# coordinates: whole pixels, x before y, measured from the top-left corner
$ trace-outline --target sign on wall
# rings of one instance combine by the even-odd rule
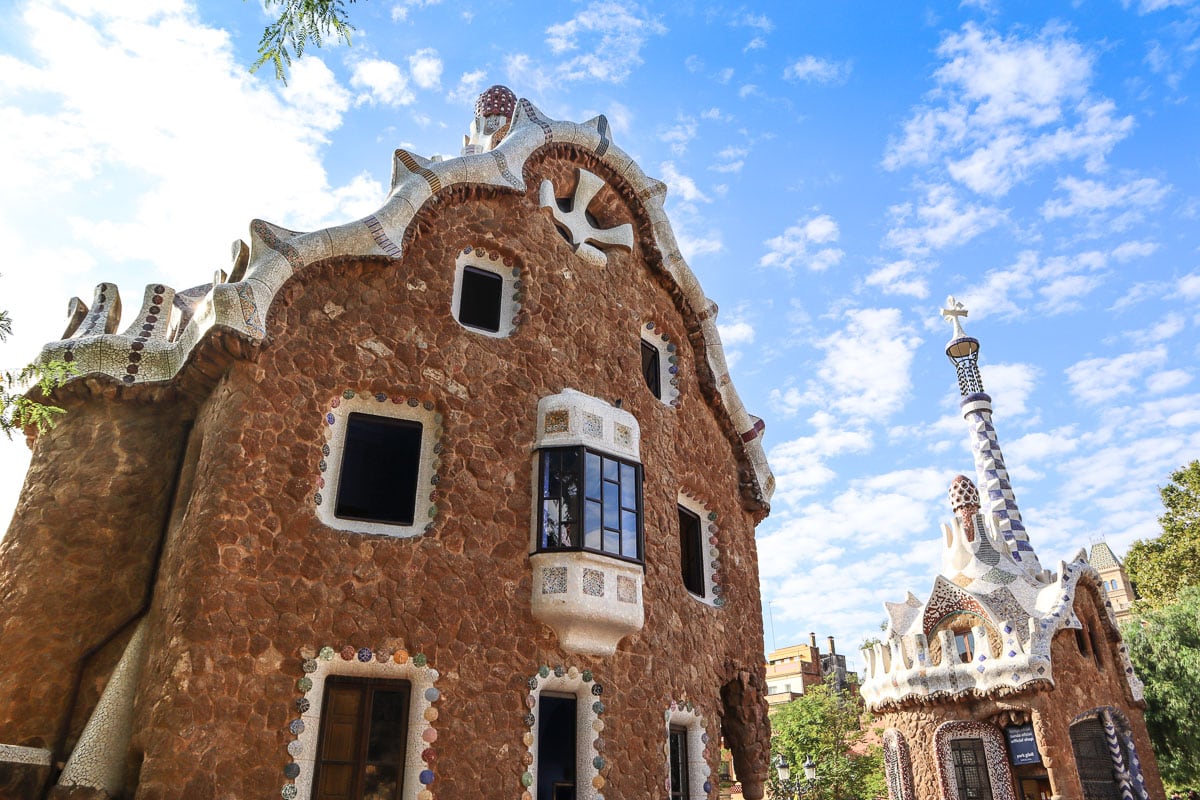
[[[1041,757],[1038,750],[1032,724],[1007,726],[1005,730],[1010,754],[1010,763],[1015,766],[1041,763]]]

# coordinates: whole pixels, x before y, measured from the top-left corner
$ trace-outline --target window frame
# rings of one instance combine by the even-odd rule
[[[402,693],[402,699],[399,707],[403,709],[402,732],[399,737],[401,744],[401,757],[397,765],[398,771],[392,800],[399,800],[404,797],[405,780],[408,763],[408,745],[413,688],[411,681],[405,679],[352,676],[348,675],[330,675],[325,678],[321,703],[321,717],[313,763],[313,774],[309,796],[313,800],[318,800],[323,770],[332,759],[324,757],[326,738],[332,717],[328,707],[330,690],[334,688],[348,686],[360,689],[363,697],[356,723],[356,742],[353,764],[355,770],[350,794],[357,800],[361,800],[364,790],[364,780],[368,766],[368,749],[370,740],[371,716],[375,694],[382,690]]]
[[[668,729],[668,761],[671,784],[668,794],[669,800],[691,800],[690,777],[690,763],[688,745],[689,731],[687,727],[680,725],[670,725]],[[676,778],[677,774],[679,779],[677,784]]]
[[[421,457],[426,427],[420,420],[369,413],[364,411],[349,411],[345,419],[345,436],[338,466],[338,486],[333,498],[333,514],[336,519],[378,525],[393,525],[403,527],[410,527],[415,524],[420,492]],[[340,513],[344,498],[349,491],[346,476],[347,459],[353,454],[351,428],[358,420],[397,429],[416,430],[416,446],[413,451],[401,454],[415,462],[405,466],[411,473],[411,501],[405,500],[407,517],[395,519],[377,516]],[[410,489],[407,481],[403,488],[406,495]],[[366,454],[356,454],[362,457]]]
[[[450,312],[453,319],[462,329],[477,335],[492,338],[506,338],[512,335],[520,324],[523,295],[523,270],[514,256],[500,252],[490,247],[486,250],[471,244],[459,249],[455,262],[453,281],[450,299]],[[461,305],[464,278],[467,269],[494,275],[501,280],[499,303],[499,325],[496,331],[463,322],[461,318]]]
[[[421,401],[413,396],[379,392],[372,394],[348,389],[330,400],[323,415],[321,426],[325,441],[318,453],[316,484],[313,499],[316,517],[324,526],[336,530],[403,538],[422,535],[432,529],[436,516],[437,508],[432,498],[438,482],[438,455],[441,451],[442,417],[432,400]],[[351,516],[338,516],[336,512],[343,478],[349,420],[355,413],[387,420],[420,424],[421,432],[416,470],[416,490],[412,521],[408,524]]]
[[[637,461],[583,445],[571,445],[558,447],[544,447],[537,450],[536,520],[534,552],[589,552],[644,566],[644,529],[643,474],[642,465]],[[579,488],[573,502],[574,520],[579,527],[578,544],[550,546],[545,545],[546,502],[555,498],[546,494],[548,455],[575,452],[578,460]],[[611,482],[603,476],[604,459],[618,463],[618,478],[621,466],[632,467],[635,493],[636,537],[636,556],[631,557],[621,552],[624,528],[617,530],[618,553],[603,549],[604,538],[605,528],[603,493],[604,485]],[[598,500],[601,510],[600,535],[601,548],[586,546],[585,505],[589,500],[585,486],[588,454],[600,457],[600,476],[601,496]],[[630,509],[621,504],[621,480],[617,481],[617,515]]]
[[[504,294],[505,285],[503,276],[497,272],[473,264],[464,264],[459,278],[454,306],[455,318],[463,327],[495,335],[500,333],[503,326]],[[486,325],[467,321],[463,319],[463,301],[468,283],[468,277],[485,277],[491,281],[495,289],[495,327],[490,327]]]
[[[641,362],[641,370],[644,382],[655,398],[662,401],[663,397],[662,388],[662,351],[652,343],[643,338],[640,340]]]
[[[681,552],[681,570],[684,586],[691,595],[700,599],[707,599],[708,589],[707,565],[704,556],[705,545],[704,522],[699,514],[681,503],[677,503],[677,512],[679,523],[679,537]],[[685,516],[695,523],[694,531],[685,532],[683,521]],[[692,585],[697,582],[698,589]],[[689,542],[691,546],[689,558]]]
[[[990,767],[988,762],[986,749],[981,737],[959,737],[950,741],[949,746],[950,758],[956,786],[956,794],[960,800],[993,800],[994,795],[991,783]],[[982,779],[982,783],[971,785],[966,780],[966,767],[974,767]],[[963,764],[959,754],[969,752],[977,760],[971,764]],[[979,791],[979,795],[971,795],[972,790]]]

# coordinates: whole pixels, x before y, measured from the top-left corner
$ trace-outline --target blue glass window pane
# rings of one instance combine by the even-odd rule
[[[637,513],[630,511],[622,512],[621,554],[630,557],[637,557]]]
[[[635,469],[632,465],[621,464],[620,468],[621,492],[621,504],[623,508],[633,510],[637,508],[637,483],[635,477]]]
[[[585,511],[585,539],[584,546],[593,549],[601,549],[601,507],[599,502],[587,501]]]
[[[605,527],[612,528],[618,528],[620,521],[620,514],[618,492],[618,486],[614,483],[605,482],[603,489],[603,503],[604,521]]]
[[[589,452],[586,455],[585,489],[586,491],[585,496],[590,499],[600,499],[601,493],[601,457],[597,454]]]
[[[605,480],[616,481],[618,480],[618,476],[619,462],[608,458],[603,458],[603,475]]]

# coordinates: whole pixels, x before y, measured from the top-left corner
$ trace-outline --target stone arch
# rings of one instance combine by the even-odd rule
[[[945,800],[959,800],[963,797],[956,774],[951,745],[957,740],[977,739],[981,743],[985,761],[986,773],[990,786],[993,800],[1015,800],[1012,773],[1007,760],[1007,749],[1002,731],[994,725],[975,721],[948,721],[939,726],[934,735],[934,749],[938,767],[937,774],[941,797]]]
[[[1122,800],[1150,800],[1132,734],[1132,728],[1127,717],[1120,709],[1110,706],[1103,706],[1090,709],[1076,716],[1070,725],[1073,754],[1077,769],[1080,756],[1076,741],[1076,733],[1083,725],[1095,721],[1102,727],[1105,741]]]
[[[762,666],[757,669],[731,666],[726,674],[733,675],[720,689],[723,708],[721,728],[723,739],[733,758],[734,770],[743,784],[743,795],[746,800],[759,800],[763,797],[770,752],[770,726],[767,714],[766,689]]]
[[[912,770],[911,753],[906,738],[899,730],[893,728],[885,731],[883,735],[883,757],[888,791],[890,800],[915,800],[915,796]]]

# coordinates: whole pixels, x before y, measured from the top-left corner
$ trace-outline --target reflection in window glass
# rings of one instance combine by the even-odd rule
[[[540,460],[540,504],[538,546],[539,550],[586,549],[640,561],[642,557],[641,506],[641,466],[582,448],[552,448],[542,450]]]

